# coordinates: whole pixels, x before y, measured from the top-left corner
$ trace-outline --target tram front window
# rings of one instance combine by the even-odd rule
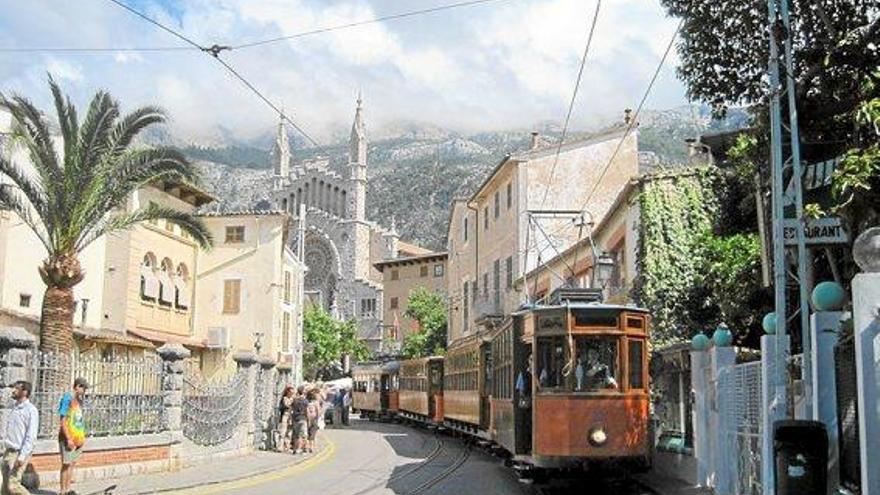
[[[618,342],[616,338],[585,336],[577,336],[575,340],[576,357],[575,376],[575,391],[618,390],[618,384],[616,379],[617,371]]]
[[[549,336],[537,338],[537,359],[536,376],[539,388],[544,389],[560,388],[564,386],[565,382],[565,377],[563,373],[566,363],[566,338],[563,336]]]

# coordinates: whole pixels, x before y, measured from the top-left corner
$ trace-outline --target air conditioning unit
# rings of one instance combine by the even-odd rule
[[[224,327],[208,327],[207,342],[207,347],[210,349],[229,349],[231,346],[231,335],[228,328]]]

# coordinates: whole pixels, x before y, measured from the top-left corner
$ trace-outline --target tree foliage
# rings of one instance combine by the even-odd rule
[[[362,361],[370,358],[370,352],[363,342],[358,339],[356,322],[352,320],[342,321],[335,319],[322,307],[315,305],[309,305],[305,310],[303,318],[304,341],[308,349],[304,354],[304,367],[306,375],[313,379],[317,377],[323,377],[340,371],[343,357],[347,355],[354,361]]]
[[[447,309],[443,298],[440,294],[423,287],[418,287],[408,296],[406,315],[418,322],[419,329],[405,337],[402,352],[405,357],[422,357],[432,355],[441,355],[445,353],[447,337]]]

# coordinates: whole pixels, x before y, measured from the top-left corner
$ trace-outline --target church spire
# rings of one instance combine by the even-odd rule
[[[275,159],[274,172],[274,176],[285,178],[289,176],[290,172],[290,165],[291,159],[289,143],[284,121],[284,115],[280,114],[276,138],[273,149],[273,158]]]
[[[358,164],[365,167],[367,163],[367,141],[365,127],[363,120],[363,103],[360,91],[357,98],[357,105],[354,120],[352,127],[350,139],[350,162],[353,164]]]

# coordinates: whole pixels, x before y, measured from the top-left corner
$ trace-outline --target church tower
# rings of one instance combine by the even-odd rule
[[[290,170],[291,156],[287,133],[284,124],[283,116],[281,116],[279,121],[276,139],[273,148],[272,155],[275,160],[274,169],[274,179],[273,181],[275,190],[281,190],[284,186],[284,181],[288,179],[290,174]]]
[[[361,221],[366,219],[366,210],[365,205],[366,201],[367,165],[367,139],[363,120],[362,99],[359,93],[357,101],[356,111],[350,137],[350,159],[349,166],[352,185],[353,207],[350,218]]]

